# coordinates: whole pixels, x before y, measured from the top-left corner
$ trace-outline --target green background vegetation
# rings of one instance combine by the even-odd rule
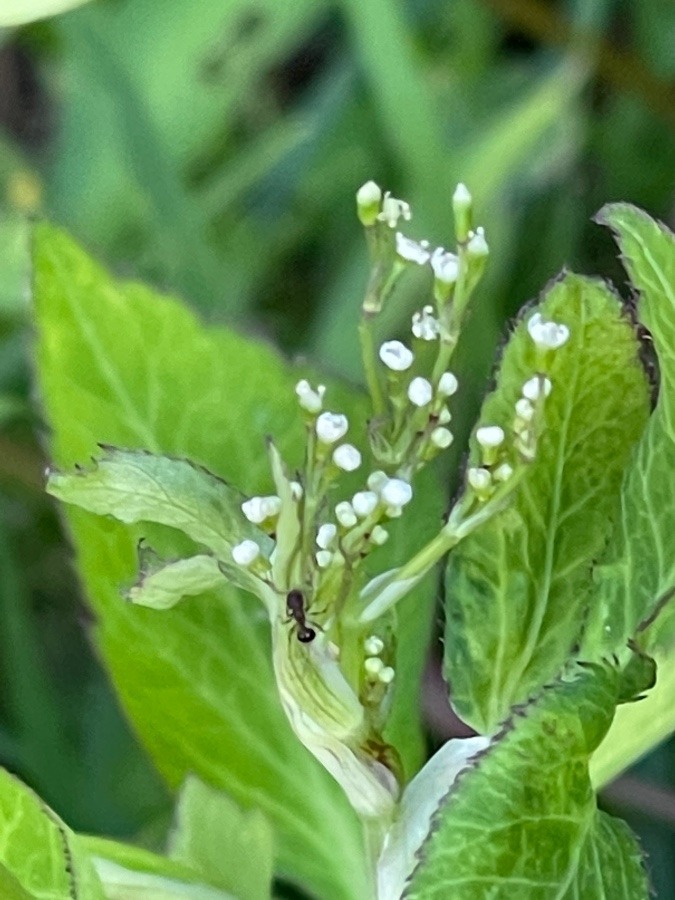
[[[450,192],[458,179],[468,183],[493,252],[461,350],[468,373],[460,430],[472,424],[505,321],[564,266],[625,281],[609,235],[589,219],[606,201],[629,200],[672,225],[675,145],[675,7],[667,0],[470,0],[401,2],[364,0],[198,0],[97,0],[79,10],[17,30],[0,31],[0,678],[0,762],[19,774],[76,829],[131,837],[142,831],[150,845],[167,814],[170,800],[127,727],[87,638],[87,618],[55,507],[42,491],[42,430],[32,395],[26,215],[45,215],[65,226],[94,254],[121,275],[139,277],[182,296],[208,321],[232,324],[352,379],[360,378],[355,326],[366,273],[365,250],[353,207],[353,191],[371,176],[412,203],[412,235],[451,242]],[[650,854],[650,868],[662,897],[671,896],[674,881],[675,745],[670,741],[607,794],[609,807],[627,816]],[[404,332],[412,302],[410,288],[393,303],[386,333]],[[458,723],[443,719],[429,689],[431,742],[458,731]]]

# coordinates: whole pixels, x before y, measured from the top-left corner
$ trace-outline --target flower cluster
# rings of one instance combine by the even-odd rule
[[[448,426],[451,415],[446,403],[458,386],[449,364],[458,339],[464,313],[482,273],[488,249],[483,228],[472,226],[472,197],[466,186],[459,184],[453,197],[457,243],[455,250],[432,246],[429,240],[416,240],[399,230],[400,222],[409,222],[413,215],[408,204],[385,193],[373,182],[369,182],[357,192],[357,212],[365,227],[374,272],[364,302],[361,335],[365,368],[375,414],[370,433],[373,455],[381,466],[396,471],[408,480],[440,451],[450,446],[454,438]],[[378,347],[373,343],[372,318],[381,310],[395,283],[409,267],[420,267],[429,271],[432,284],[430,301],[412,315],[412,348],[398,340],[386,341]],[[427,360],[434,351],[435,359],[431,367],[416,364],[416,357]],[[419,343],[419,355],[414,343]]]
[[[549,376],[538,372],[523,383],[520,396],[515,402],[513,419],[510,425],[510,440],[502,427],[494,424],[481,425],[475,432],[475,438],[479,448],[480,462],[467,470],[467,484],[481,503],[488,500],[500,486],[511,479],[519,462],[530,462],[535,456],[537,435],[544,403],[552,392],[552,383]],[[527,323],[527,331],[541,360],[568,343],[570,335],[568,325],[544,320],[540,312],[532,314]]]
[[[483,228],[473,226],[471,193],[460,183],[452,197],[457,245],[451,250],[405,235],[399,227],[412,219],[411,207],[370,180],[357,193],[357,212],[366,232],[372,266],[363,306],[360,333],[365,374],[373,406],[368,432],[371,463],[356,481],[365,464],[361,449],[349,441],[350,422],[344,413],[327,406],[327,386],[301,378],[294,387],[307,438],[302,468],[291,476],[273,444],[268,445],[276,493],[247,498],[240,504],[243,517],[254,530],[232,548],[232,563],[244,586],[264,598],[272,622],[275,671],[284,707],[299,737],[343,785],[356,809],[367,815],[387,815],[399,789],[395,752],[381,740],[396,678],[394,630],[385,615],[449,549],[503,505],[536,450],[544,405],[553,385],[547,374],[552,355],[569,340],[569,328],[533,313],[526,326],[534,346],[535,370],[524,382],[507,422],[482,422],[474,433],[477,457],[467,472],[467,486],[436,537],[403,565],[361,583],[362,562],[388,541],[393,522],[404,515],[414,496],[413,482],[418,471],[454,442],[450,403],[460,387],[451,365],[465,313],[489,252]],[[376,340],[372,324],[398,279],[413,266],[429,271],[429,295],[412,317],[409,338]]]

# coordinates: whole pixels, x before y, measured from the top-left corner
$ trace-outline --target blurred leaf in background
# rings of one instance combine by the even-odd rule
[[[355,0],[202,0],[198,5],[172,0],[93,0],[80,8],[24,27],[0,31],[0,522],[3,531],[0,594],[3,693],[0,702],[0,761],[13,765],[74,827],[128,836],[161,817],[166,798],[125,726],[81,628],[82,610],[58,521],[42,492],[42,433],[30,405],[30,366],[26,351],[28,274],[25,215],[46,215],[69,228],[92,252],[118,270],[179,293],[207,318],[242,326],[356,380],[360,379],[355,327],[366,274],[366,256],[353,210],[353,191],[371,176],[412,203],[418,237],[449,241],[451,189],[459,179],[469,184],[492,250],[488,272],[460,350],[467,371],[465,405],[457,416],[457,455],[463,453],[462,428],[473,422],[504,321],[565,265],[624,279],[610,239],[589,219],[605,202],[624,199],[673,224],[675,105],[675,6],[668,0],[458,0],[453,1]],[[675,884],[673,832],[648,826],[655,882]],[[389,333],[408,326],[416,282],[411,278],[382,322]],[[671,744],[649,763],[667,784],[674,784]],[[27,1],[2,6],[39,10]]]

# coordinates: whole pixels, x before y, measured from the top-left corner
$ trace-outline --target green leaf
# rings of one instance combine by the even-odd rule
[[[267,900],[271,895],[271,884],[273,868],[273,836],[268,822],[258,811],[244,813],[227,795],[215,790],[194,777],[188,777],[178,798],[176,828],[170,839],[169,852],[172,859],[185,863],[201,873],[205,882],[230,892],[240,900]]]
[[[673,697],[675,693],[675,668],[671,655],[657,652],[655,658],[657,673],[656,684],[640,702],[625,704],[619,707],[607,736],[593,756],[591,763],[591,776],[594,786],[599,789],[614,779],[625,769],[672,734],[675,723],[673,713]]]
[[[99,837],[83,836],[78,839],[90,855],[104,887],[106,900],[169,900],[185,897],[194,900],[234,900],[233,895],[209,886],[196,869],[168,858],[131,845]]]
[[[204,469],[187,460],[169,458],[144,452],[122,450],[112,447],[103,447],[104,456],[89,469],[78,468],[76,474],[70,475],[55,471],[50,474],[47,491],[60,500],[77,505],[99,515],[110,515],[127,524],[150,522],[170,526],[182,531],[198,544],[204,545],[225,561],[231,561],[231,548],[243,538],[257,540],[263,550],[271,551],[273,541],[246,519],[241,510],[244,495]]]
[[[24,900],[28,898],[51,900],[104,900],[102,886],[87,854],[74,833],[26,786],[4,769],[0,769],[0,886],[2,897],[8,900]]]
[[[119,587],[133,582],[137,571],[136,550],[139,538],[146,536],[165,558],[185,555],[185,538],[165,526],[125,525],[67,506],[67,519],[77,551],[79,570],[97,618],[95,637],[129,716],[169,785],[178,786],[190,771],[227,793],[245,809],[261,808],[274,828],[279,870],[320,896],[359,898],[367,894],[362,837],[357,821],[338,785],[296,740],[282,711],[271,669],[267,626],[257,601],[230,588],[225,596],[201,595],[162,613],[120,601]],[[263,437],[274,434],[286,459],[298,460],[304,436],[293,388],[297,375],[271,350],[221,329],[205,330],[186,308],[137,284],[117,285],[61,232],[43,224],[36,229],[34,252],[39,377],[51,433],[53,459],[61,469],[90,458],[98,442],[193,460],[250,493],[272,490]],[[355,404],[352,393],[331,387],[334,403],[348,409]]]
[[[545,406],[545,428],[534,460],[510,508],[467,539],[451,554],[447,574],[447,612],[445,669],[452,687],[452,699],[461,716],[482,733],[491,733],[515,703],[523,701],[560,670],[579,636],[589,599],[591,562],[602,548],[617,508],[616,497],[627,458],[645,423],[648,403],[646,380],[638,359],[638,346],[631,324],[624,318],[620,301],[602,282],[566,273],[548,288],[539,307],[544,317],[567,324],[572,334],[568,343],[556,352],[549,371],[553,387]],[[523,382],[537,370],[534,345],[522,320],[515,329],[504,352],[495,391],[487,397],[478,422],[493,423],[508,429]]]
[[[610,726],[617,698],[620,673],[609,666],[586,667],[544,689],[535,702],[518,710],[483,754],[479,755],[455,781],[437,811],[432,831],[419,852],[419,863],[405,895],[410,900],[451,896],[455,900],[483,897],[533,900],[620,897],[626,900],[646,900],[650,893],[638,846],[624,824],[598,811],[588,772],[589,757]]]
[[[23,24],[60,13],[84,4],[88,0],[4,0],[3,7],[0,11],[0,26],[14,26]]]
[[[659,361],[660,385],[657,405],[633,457],[621,490],[621,517],[596,573],[598,598],[586,633],[584,650],[598,655],[621,646],[640,629],[640,645],[649,653],[661,644],[672,645],[675,604],[668,602],[675,589],[675,555],[672,551],[672,536],[675,529],[675,236],[640,210],[626,204],[612,204],[601,211],[597,219],[612,228],[616,236],[625,266],[639,295],[638,317],[650,332]]]
[[[637,209],[624,203],[605,206],[597,219],[614,230],[627,271],[639,293],[638,317],[650,331],[659,361],[660,383],[658,402],[627,471],[621,491],[622,515],[596,573],[598,598],[586,631],[583,650],[588,654],[601,652],[609,643],[617,646],[633,635],[642,622],[647,628],[638,634],[639,644],[656,657],[658,675],[656,685],[642,702],[620,707],[610,733],[593,758],[592,773],[595,784],[601,787],[670,734],[675,726],[672,698],[675,687],[675,664],[672,658],[674,607],[669,595],[675,584],[675,562],[670,548],[675,520],[675,499],[673,495],[673,473],[675,469],[675,243],[672,233]]]
[[[133,603],[155,609],[165,610],[175,606],[183,597],[199,595],[226,585],[227,581],[214,556],[202,555],[161,563],[148,564],[146,554],[146,562],[141,567],[139,580],[129,590],[125,596]]]
[[[4,866],[0,866],[0,891],[2,891],[2,897],[6,900],[32,900],[32,895],[26,891],[12,874]]]

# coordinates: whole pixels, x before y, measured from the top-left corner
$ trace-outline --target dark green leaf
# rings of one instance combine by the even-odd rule
[[[610,726],[617,698],[620,673],[609,666],[586,667],[545,689],[533,703],[517,709],[498,737],[460,774],[438,809],[431,833],[419,853],[420,861],[405,895],[410,900],[451,897],[455,900],[489,897],[498,900],[516,897],[522,900],[617,898],[624,900],[646,900],[649,892],[639,850],[626,825],[598,811],[588,772],[588,760]]]
[[[648,634],[641,634],[640,643],[648,652],[658,645],[660,632],[672,644],[672,624],[675,620],[675,604],[668,603],[675,590],[675,554],[671,549],[675,526],[675,236],[639,210],[626,204],[616,204],[603,208],[598,218],[615,232],[626,268],[639,294],[638,317],[649,330],[659,359],[660,383],[658,402],[627,471],[621,493],[621,519],[597,571],[598,597],[586,635],[585,646],[588,652],[600,653],[620,647],[639,630],[651,625]],[[660,612],[655,622],[647,621]]]
[[[675,340],[675,241],[671,232],[636,208],[623,203],[604,207],[598,219],[613,229],[620,248],[624,264],[639,295],[638,316],[650,332],[658,358],[660,377],[658,402],[627,471],[621,491],[622,515],[596,573],[597,597],[586,632],[583,650],[588,655],[604,653],[608,647],[619,647],[636,634],[640,646],[656,658],[658,673],[656,686],[642,702],[620,708],[613,728],[593,760],[593,777],[598,786],[604,784],[672,732],[675,725],[672,700],[675,678],[672,654],[675,620],[675,605],[672,593],[675,583],[675,555],[672,550],[672,536],[675,529]]]

